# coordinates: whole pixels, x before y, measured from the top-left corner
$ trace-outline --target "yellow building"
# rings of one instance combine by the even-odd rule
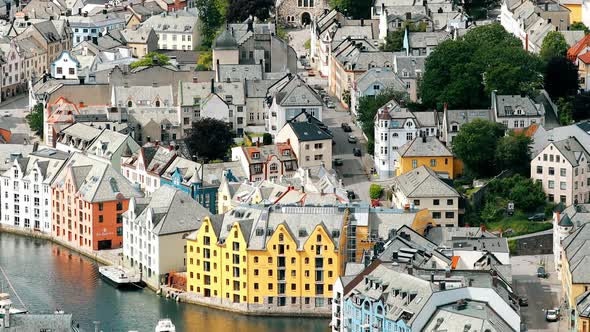
[[[404,225],[422,227],[427,211],[377,210],[366,207],[355,208],[354,214],[346,207],[290,206],[239,206],[225,214],[205,218],[200,228],[187,238],[187,284],[188,298],[195,302],[229,310],[265,315],[280,314],[329,315],[331,308],[332,288],[338,277],[342,275],[346,262],[361,262],[363,251],[371,248],[375,238],[386,236],[392,230]]]
[[[570,310],[566,311],[566,318],[569,323],[569,327],[578,331],[584,331],[588,332],[590,328],[588,324],[588,317],[584,317],[583,313],[578,308],[578,304],[584,303],[583,299],[586,292],[590,291],[590,274],[587,267],[590,265],[590,246],[588,246],[590,239],[590,224],[583,224],[571,234],[562,241],[563,251],[561,266],[562,293]],[[571,318],[568,314],[571,313]]]
[[[435,137],[427,136],[429,137],[417,137],[403,145],[396,151],[396,156],[395,175],[398,176],[406,173],[421,166],[425,166],[440,174],[447,174],[449,178],[453,179],[460,175],[463,171],[462,162],[453,156],[449,149]]]
[[[570,10],[569,19],[570,17],[570,23],[578,22],[582,22],[582,2],[578,0],[567,0],[565,1],[561,1],[560,3]]]

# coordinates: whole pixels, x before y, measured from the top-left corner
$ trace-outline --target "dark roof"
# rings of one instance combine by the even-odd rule
[[[291,128],[300,141],[306,141],[327,140],[333,138],[322,129],[321,129],[315,124],[307,122],[291,122],[288,124]]]
[[[215,40],[212,46],[213,49],[237,49],[238,45],[236,40],[227,29],[224,29],[221,33]]]
[[[561,217],[559,222],[558,225],[564,227],[570,227],[575,225],[573,223],[567,214],[566,214]]]

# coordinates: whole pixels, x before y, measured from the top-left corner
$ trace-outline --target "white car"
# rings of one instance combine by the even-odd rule
[[[559,315],[558,310],[554,309],[548,309],[546,312],[546,320],[549,322],[554,322],[558,321],[559,317]]]

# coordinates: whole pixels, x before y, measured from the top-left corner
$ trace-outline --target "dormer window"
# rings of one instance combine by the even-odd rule
[[[226,95],[225,97],[225,101],[228,103],[232,103],[233,101],[233,96],[229,95]]]
[[[19,170],[15,167],[14,168],[14,177],[17,178],[18,178],[19,174]]]
[[[260,157],[260,153],[258,152],[253,152],[251,155],[252,159],[259,159]]]
[[[518,106],[520,107],[516,107],[515,114],[516,115],[524,115],[524,109],[523,111],[522,107]]]
[[[288,156],[290,155],[290,151],[289,149],[285,149],[284,151],[283,149],[282,155],[284,156]]]

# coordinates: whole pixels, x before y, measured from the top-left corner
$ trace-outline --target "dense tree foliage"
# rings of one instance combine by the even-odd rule
[[[496,171],[494,166],[496,152],[496,148],[500,139],[504,134],[505,128],[500,124],[495,122],[479,119],[473,121],[462,126],[458,134],[453,140],[453,153],[463,161],[466,168],[476,176],[486,176],[495,175]]]
[[[516,134],[512,131],[510,134],[499,139],[495,152],[494,159],[495,157],[495,166],[497,171],[508,169],[510,169],[525,176],[529,176],[530,170],[531,151],[530,146],[532,142],[531,138],[522,134]]]
[[[590,118],[590,92],[586,92],[578,94],[574,97],[573,103],[572,116],[575,121],[579,121],[584,120]]]
[[[266,145],[272,145],[273,143],[273,139],[271,134],[269,133],[264,133],[263,136],[263,144]]]
[[[566,41],[564,36],[561,32],[557,31],[551,31],[543,38],[540,54],[541,58],[545,61],[549,61],[555,57],[565,57],[569,47]]]
[[[330,7],[334,8],[343,13],[347,16],[355,19],[368,18],[370,17],[370,12],[372,1],[362,0],[329,0]],[[321,1],[317,0],[315,1]]]
[[[204,71],[211,70],[212,68],[212,52],[210,51],[204,51],[199,54],[199,57],[197,63],[196,70],[199,71]]]
[[[233,139],[233,135],[229,125],[222,121],[211,118],[203,118],[193,123],[190,135],[187,139],[186,142],[192,154],[196,156],[199,160],[204,159],[212,160],[223,159],[227,152],[234,142]]]
[[[570,24],[570,30],[573,31],[584,31],[585,34],[588,34],[590,31],[586,25],[584,23],[580,22],[575,22]]]
[[[561,97],[571,96],[576,94],[579,87],[578,77],[578,67],[571,61],[564,57],[555,57],[550,59],[546,67],[544,78],[544,83],[545,89],[554,101]]]
[[[524,50],[521,43],[517,38],[510,34],[500,25],[496,23],[475,28],[469,31],[464,37],[457,40],[448,40],[442,43],[431,53],[426,62],[425,71],[420,87],[420,93],[423,103],[429,107],[441,106],[446,101],[451,108],[471,108],[488,107],[490,103],[490,92],[496,89],[499,94],[517,94],[523,92],[528,93],[540,86],[541,78],[542,62],[538,57]]]
[[[149,52],[143,57],[137,61],[133,62],[130,66],[131,68],[135,68],[143,66],[150,66],[159,65],[161,66],[170,64],[170,59],[168,56],[155,52]]]
[[[558,111],[558,120],[561,125],[570,125],[573,121],[573,107],[574,97],[569,96],[567,97],[561,97],[557,100],[556,104]]]
[[[25,118],[30,129],[37,135],[41,137],[43,136],[44,119],[43,116],[43,104],[39,103],[34,106],[29,114],[27,114]]]
[[[242,22],[249,18],[250,16],[255,17],[263,21],[268,19],[274,7],[275,0],[232,0],[229,2],[229,6],[227,10],[227,20],[230,22]]]
[[[374,142],[374,120],[378,110],[392,99],[398,102],[407,102],[407,93],[388,89],[387,89],[375,96],[364,96],[359,99],[358,114],[357,120],[361,123],[361,127],[368,139],[367,149],[370,154],[373,154]]]
[[[514,202],[515,208],[531,212],[536,210],[541,206],[545,206],[546,197],[541,182],[519,175],[514,176],[502,179],[493,179],[488,185],[489,190],[487,194],[488,198],[495,197]]]
[[[199,20],[201,27],[202,43],[202,47],[206,49],[211,47],[219,29],[224,24],[224,17],[222,13],[226,5],[223,0],[219,0],[215,1],[211,0],[195,0],[195,7],[197,8],[199,15]]]

